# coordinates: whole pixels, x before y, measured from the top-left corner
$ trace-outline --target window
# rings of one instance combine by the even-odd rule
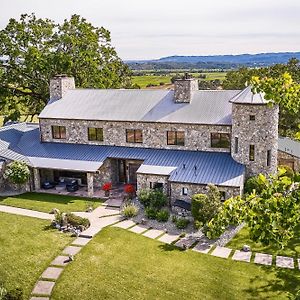
[[[255,159],[255,146],[254,145],[250,145],[249,148],[249,159],[250,161],[254,161]]]
[[[163,183],[155,182],[150,182],[150,189],[156,189],[163,190]]]
[[[103,128],[88,128],[88,140],[91,141],[103,141]]]
[[[142,130],[138,129],[127,129],[126,132],[126,142],[129,143],[143,143],[143,137]]]
[[[167,131],[167,145],[175,145],[184,146],[185,142],[185,132],[183,131]]]
[[[220,191],[220,198],[221,202],[224,202],[226,199],[226,192],[224,191]]]
[[[238,153],[238,137],[235,137],[235,153]]]
[[[230,134],[228,133],[211,133],[211,147],[214,148],[229,148],[230,146]]]
[[[270,166],[271,162],[271,150],[267,150],[267,166]]]
[[[250,115],[250,121],[255,121],[255,115]]]
[[[53,139],[66,139],[66,127],[64,126],[58,126],[54,125],[56,126],[52,126],[52,135]]]
[[[188,195],[188,188],[184,187],[182,189],[182,195]]]

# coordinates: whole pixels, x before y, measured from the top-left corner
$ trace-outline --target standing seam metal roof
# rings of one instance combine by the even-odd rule
[[[61,169],[70,168],[73,160],[74,170],[93,171],[101,166],[104,160],[108,158],[143,160],[143,166],[147,165],[165,167],[175,167],[176,169],[170,173],[169,181],[186,183],[205,184],[211,183],[219,185],[240,187],[243,184],[244,166],[234,161],[229,153],[177,150],[170,150],[143,148],[108,146],[87,145],[60,143],[41,143],[38,126],[29,125],[25,131],[23,123],[0,128],[0,137],[1,145],[5,144],[5,146],[0,148],[0,156],[5,157],[8,150],[15,154],[17,160],[19,156],[30,161],[30,164],[36,167]],[[88,165],[85,170],[80,169],[83,165],[85,160]]]

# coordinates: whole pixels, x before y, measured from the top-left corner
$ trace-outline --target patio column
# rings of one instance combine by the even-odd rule
[[[41,188],[41,186],[40,173],[38,168],[33,168],[34,185],[34,190],[40,190]]]
[[[87,175],[87,179],[88,191],[88,197],[93,197],[94,193],[94,175],[93,173],[89,173],[88,171]]]

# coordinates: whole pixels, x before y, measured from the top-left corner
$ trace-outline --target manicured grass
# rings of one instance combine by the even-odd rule
[[[244,227],[226,246],[233,249],[240,249],[246,244],[250,246],[251,247],[251,251],[256,252],[275,254],[287,256],[300,257],[300,225],[295,232],[295,237],[288,243],[287,247],[283,249],[279,249],[276,247],[272,245],[268,246],[264,246],[260,243],[256,243],[251,240],[250,240],[248,228]]]
[[[200,254],[190,250],[185,252],[130,232],[118,228],[108,227],[103,230],[79,253],[74,262],[67,266],[65,271],[57,282],[51,299],[78,299],[82,300],[97,299],[215,299],[287,299],[291,292],[295,292],[300,283],[300,272],[296,270],[285,270],[259,266],[252,264],[237,262],[227,259],[223,259],[204,254]]]
[[[65,234],[61,234],[56,230],[49,228],[50,221],[45,221],[33,218],[26,217],[3,213],[0,213],[0,280],[7,289],[22,288],[24,295],[24,299],[28,299],[33,287],[40,276],[49,264],[63,249],[67,244],[71,242],[71,237]]]
[[[0,198],[0,205],[5,205],[17,207],[45,212],[50,212],[54,208],[56,208],[63,212],[67,212],[84,211],[87,209],[87,204],[89,203],[93,204],[94,209],[95,208],[100,205],[101,205],[102,201],[97,199],[93,199],[83,198],[72,196],[59,195],[40,193],[26,193],[21,195],[12,197],[5,197]]]

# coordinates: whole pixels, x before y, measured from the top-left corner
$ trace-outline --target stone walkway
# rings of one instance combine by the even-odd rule
[[[46,213],[36,211],[32,210],[19,208],[15,207],[0,205],[0,212],[10,213],[13,214],[31,217],[47,220],[52,220],[54,219],[54,215]]]

